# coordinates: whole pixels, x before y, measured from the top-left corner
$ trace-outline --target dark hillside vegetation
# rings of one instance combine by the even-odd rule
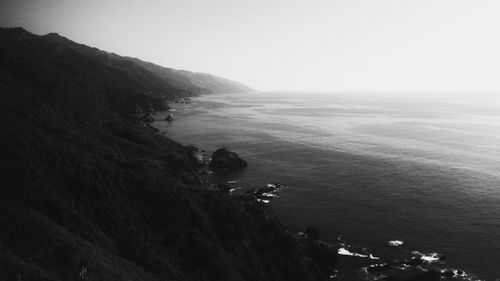
[[[206,189],[197,173],[196,163],[189,149],[121,117],[137,109],[146,110],[148,106],[161,108],[164,100],[182,95],[193,95],[203,92],[206,86],[216,91],[213,81],[219,86],[229,82],[212,77],[202,87],[197,75],[181,72],[172,80],[144,71],[142,64],[133,59],[123,61],[110,54],[77,44],[56,35],[37,36],[20,29],[0,29],[0,280],[326,280],[324,255],[318,264],[314,254],[306,256],[294,238],[275,220],[270,212],[255,201],[235,198]],[[162,67],[165,72],[173,71]]]
[[[39,36],[31,34],[20,28],[0,29],[2,41],[0,48],[3,64],[15,73],[33,81],[32,72],[36,71],[40,73],[39,79],[55,81],[59,84],[65,84],[67,79],[72,78],[78,87],[102,102],[113,107],[115,111],[126,114],[165,109],[167,101],[181,97],[215,93],[242,92],[251,91],[249,87],[226,79],[206,74],[166,68],[134,58],[120,56],[81,44],[76,43],[55,33]],[[43,85],[39,90],[50,93],[52,85]]]

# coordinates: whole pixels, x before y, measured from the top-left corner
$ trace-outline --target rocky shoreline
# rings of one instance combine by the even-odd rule
[[[474,280],[473,276],[468,275],[465,271],[457,269],[439,269],[435,264],[443,265],[446,260],[446,256],[435,253],[425,254],[415,251],[411,252],[411,257],[406,259],[380,262],[381,258],[375,256],[370,253],[362,254],[349,251],[345,242],[334,245],[320,240],[320,230],[315,227],[308,227],[302,232],[292,234],[303,251],[315,256],[318,260],[322,261],[322,265],[331,280],[337,280],[339,276],[338,261],[343,256],[348,256],[356,258],[368,258],[378,262],[359,268],[357,274],[361,279],[372,280],[403,281],[418,281],[423,280],[427,281],[442,280]],[[221,166],[212,164],[213,161],[225,163],[234,163],[230,165],[224,165],[224,170],[237,170],[246,167],[247,163],[236,154],[224,147],[215,151],[210,159],[204,155],[204,151],[200,154],[197,148],[193,149],[193,155],[202,167],[209,168],[215,170]],[[266,184],[262,187],[246,189],[235,198],[242,200],[257,202],[267,204],[274,198],[278,197],[277,193],[286,187],[282,184],[274,182]],[[238,181],[225,181],[209,185],[210,189],[229,194],[242,188],[235,185]],[[404,243],[403,241],[395,240],[387,242],[390,247],[401,247]],[[213,173],[205,173],[202,175],[208,175]]]
[[[319,240],[319,235],[311,235],[311,228],[319,234],[319,229],[312,227],[308,227],[306,231],[292,234],[300,245],[303,238],[311,239],[326,247],[330,252],[334,251],[336,255],[334,262],[329,265],[329,273],[328,277],[333,280],[345,280],[346,275],[342,273],[343,269],[339,268],[338,261],[344,259],[356,258],[360,259],[367,258],[377,261],[366,266],[360,266],[355,270],[354,275],[361,280],[387,280],[402,281],[406,280],[410,281],[425,280],[476,280],[474,275],[468,274],[463,270],[450,268],[445,267],[446,256],[434,253],[428,254],[422,254],[416,251],[412,251],[407,258],[400,260],[393,260],[381,261],[381,258],[375,256],[370,253],[360,254],[347,250],[344,243],[330,244],[326,242]],[[283,184],[274,182],[265,184],[262,187],[241,189],[241,183],[234,181],[216,181],[218,182],[208,185],[210,189],[235,196],[241,199],[255,201],[265,205],[271,202],[285,186]],[[212,155],[212,158],[206,156],[205,151],[195,148],[196,151],[195,156],[203,167],[200,171],[201,176],[212,176],[218,170],[237,170],[246,167],[247,163],[243,160],[235,153],[230,151],[223,147],[213,153],[216,154],[223,153],[227,159],[218,159]],[[387,242],[390,247],[400,247],[403,243],[403,241],[396,240]],[[220,162],[225,164],[212,164],[211,160],[215,158]],[[226,164],[232,160],[232,164]],[[326,257],[330,254],[325,253]]]
[[[123,57],[73,42],[56,34],[38,36],[21,29],[0,29],[0,49],[1,87],[0,104],[1,120],[0,173],[3,183],[0,196],[0,280],[35,281],[64,280],[217,281],[316,281],[342,278],[338,248],[322,241],[318,229],[311,227],[298,234],[289,232],[278,220],[266,203],[286,191],[285,184],[272,183],[235,193],[232,182],[209,182],[208,178],[216,178],[216,174],[199,149],[184,146],[170,139],[150,123],[158,117],[156,109],[166,108],[165,101],[214,92],[232,92],[248,89],[228,80],[206,75],[173,70],[131,58]],[[215,168],[244,168],[245,164],[225,149],[221,162]],[[137,110],[144,112],[136,117]]]

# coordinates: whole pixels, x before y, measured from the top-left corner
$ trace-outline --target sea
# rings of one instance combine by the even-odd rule
[[[157,113],[154,124],[163,134],[185,145],[194,145],[210,153],[222,146],[236,152],[250,164],[241,171],[218,175],[223,179],[233,183],[243,190],[264,186],[268,183],[278,182],[286,186],[268,204],[282,223],[292,232],[299,232],[310,226],[319,228],[321,239],[338,247],[341,254],[347,254],[334,276],[340,280],[376,279],[384,276],[367,276],[363,268],[373,264],[409,258],[416,255],[428,258],[430,264],[434,257],[446,256],[432,265],[437,270],[454,270],[460,280],[500,280],[500,96],[481,93],[349,92],[342,93],[292,92],[256,92],[244,94],[217,94],[200,96],[184,103],[172,103],[173,122],[167,122]]]

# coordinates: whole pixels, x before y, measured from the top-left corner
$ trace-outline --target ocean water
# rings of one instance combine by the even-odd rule
[[[196,98],[189,104],[174,104],[174,122],[156,121],[155,125],[171,138],[184,144],[193,144],[210,152],[224,146],[239,153],[249,164],[248,168],[236,173],[220,175],[227,180],[236,180],[243,189],[259,187],[269,182],[282,182],[286,187],[270,204],[278,217],[291,231],[300,231],[309,226],[321,228],[321,239],[379,257],[385,261],[407,257],[414,251],[447,255],[446,263],[437,265],[441,269],[463,269],[471,279],[492,280],[500,279],[500,98],[480,94],[384,93],[305,93],[265,93],[209,95]],[[359,270],[355,274],[339,272],[346,281],[359,275]],[[375,262],[366,258],[360,262],[354,262],[357,267]],[[389,241],[400,240],[405,243],[398,247],[389,246]],[[351,266],[352,262],[347,261],[345,267]]]

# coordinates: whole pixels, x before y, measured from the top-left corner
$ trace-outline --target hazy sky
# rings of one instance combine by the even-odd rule
[[[0,0],[0,26],[21,26],[37,34],[57,32],[75,41],[124,55],[136,57],[170,67],[215,74],[239,81],[261,90],[421,90],[500,90],[500,1],[494,0],[413,0],[366,0],[324,1],[302,0],[275,1],[267,0],[136,0]]]

